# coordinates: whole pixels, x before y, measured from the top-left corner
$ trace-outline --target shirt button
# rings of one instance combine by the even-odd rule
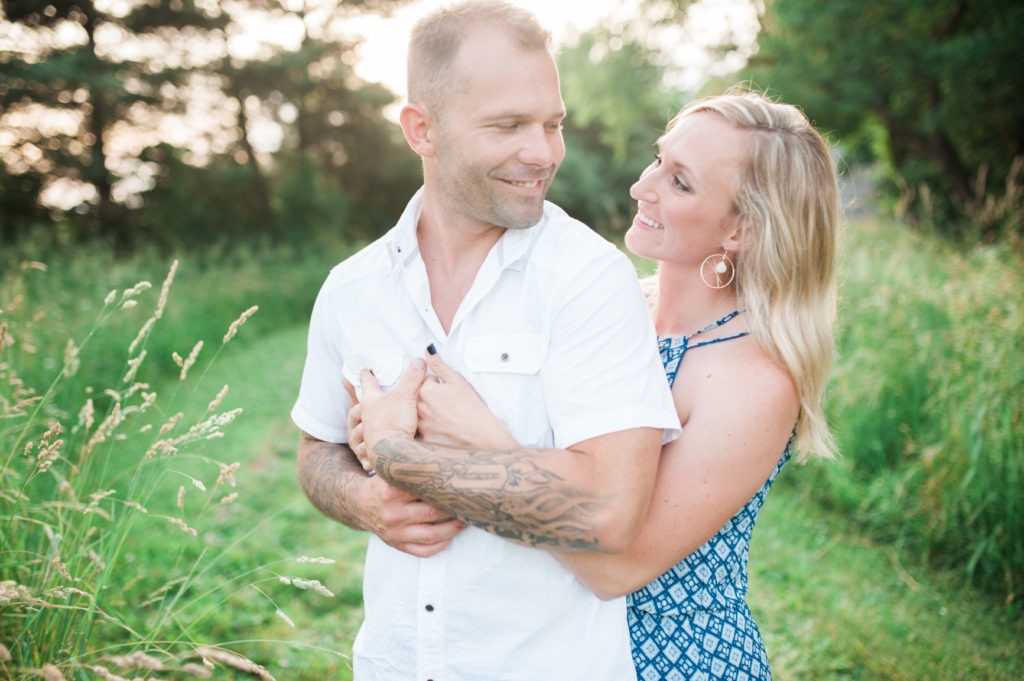
[[[430,604],[428,604],[425,606],[425,610],[429,612],[431,612],[434,610],[434,606]]]
[[[501,361],[505,362],[509,360],[509,353],[505,352],[503,352],[500,357]]]

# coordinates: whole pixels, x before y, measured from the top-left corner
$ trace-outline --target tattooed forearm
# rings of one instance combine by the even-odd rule
[[[577,550],[595,550],[598,546],[595,512],[605,501],[569,485],[564,477],[542,465],[545,452],[536,449],[494,452],[443,449],[416,440],[395,438],[378,442],[375,446],[377,473],[393,485],[405,489],[438,508],[495,534],[527,545]]]
[[[299,446],[298,467],[300,483],[307,496],[316,508],[329,517],[355,529],[368,529],[356,504],[359,484],[366,479],[366,474],[347,445],[324,442],[304,436]]]

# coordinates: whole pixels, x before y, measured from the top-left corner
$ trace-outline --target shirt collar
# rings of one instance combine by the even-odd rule
[[[389,261],[388,275],[397,267],[405,266],[419,251],[417,229],[422,211],[424,189],[421,187],[410,200],[395,226],[388,234],[386,238]],[[500,268],[521,269],[531,245],[547,221],[549,207],[546,201],[544,212],[539,222],[529,228],[519,229],[507,229],[495,246]]]

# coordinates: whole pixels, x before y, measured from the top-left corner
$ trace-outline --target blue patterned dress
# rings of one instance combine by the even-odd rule
[[[748,585],[747,566],[750,540],[755,521],[768,491],[779,472],[791,456],[788,444],[777,465],[765,483],[743,508],[704,545],[652,582],[627,597],[627,610],[634,662],[640,681],[671,681],[725,679],[732,681],[769,680],[771,676],[762,639],[745,600]],[[734,313],[687,337],[658,337],[660,350],[670,384],[674,384],[680,361],[687,349],[740,337],[743,333],[690,345],[691,337],[725,323],[739,313]]]

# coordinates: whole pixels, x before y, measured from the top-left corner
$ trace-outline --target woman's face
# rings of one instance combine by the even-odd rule
[[[699,265],[709,255],[722,252],[734,230],[733,197],[744,172],[747,154],[747,134],[714,112],[700,112],[686,116],[658,141],[659,154],[631,188],[631,196],[637,200],[638,212],[625,237],[626,246],[637,255],[658,261]]]

